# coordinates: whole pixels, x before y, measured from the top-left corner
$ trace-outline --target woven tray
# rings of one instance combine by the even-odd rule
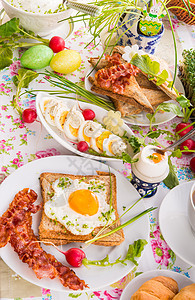
[[[174,9],[170,9],[172,13],[176,15],[178,19],[190,25],[195,25],[195,17],[194,17],[187,12],[181,9],[177,8],[172,8]],[[166,5],[169,7],[175,6],[179,7],[186,8],[182,0],[172,0]],[[192,10],[191,12],[195,14],[195,4],[191,3],[190,3]],[[188,5],[188,3],[186,0],[186,4]]]

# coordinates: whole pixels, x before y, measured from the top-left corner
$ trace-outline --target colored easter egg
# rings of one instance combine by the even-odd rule
[[[81,57],[79,53],[77,51],[73,50],[64,50],[59,52],[51,59],[50,66],[54,71],[65,74],[68,74],[73,72],[80,67],[81,63]]]
[[[33,69],[38,70],[36,69],[41,69],[49,65],[51,60],[53,56],[53,51],[48,47],[44,45],[38,45],[34,46],[25,51],[21,58],[21,65],[26,68]]]

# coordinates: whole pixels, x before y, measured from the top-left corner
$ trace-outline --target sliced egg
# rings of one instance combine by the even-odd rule
[[[103,141],[103,151],[105,151],[107,155],[112,156],[119,155],[119,156],[125,151],[127,146],[126,145],[122,140],[121,138],[113,134],[111,134],[108,138]]]
[[[55,122],[56,125],[59,130],[63,131],[64,129],[64,124],[67,118],[68,112],[69,114],[69,110],[63,103],[63,106],[62,106],[57,109],[56,108],[56,113],[54,118]]]
[[[55,103],[57,103],[57,100],[53,99],[54,98],[43,97],[40,102],[40,108],[44,116],[45,114],[46,108]]]
[[[78,139],[79,141],[83,141],[87,142],[90,147],[90,145],[91,139],[101,127],[101,124],[99,124],[96,122],[89,120],[91,121],[84,121],[81,125],[78,132]]]
[[[73,141],[77,141],[78,139],[78,134],[79,128],[84,121],[85,121],[83,116],[81,112],[76,110],[76,107],[74,106],[67,115],[66,122],[65,120],[64,127],[64,132],[68,139],[70,139]]]
[[[103,152],[103,141],[109,137],[110,134],[111,136],[111,132],[102,128],[101,127],[91,139],[90,145],[92,149],[99,153]]]

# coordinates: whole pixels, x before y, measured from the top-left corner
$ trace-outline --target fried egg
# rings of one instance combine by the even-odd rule
[[[120,156],[123,154],[121,153],[125,151],[127,147],[126,145],[121,138],[113,134],[111,134],[110,136],[103,141],[103,151],[106,152],[107,155],[112,156],[116,156],[114,155]]]
[[[66,122],[65,120],[64,127],[64,132],[68,139],[69,139],[73,141],[77,141],[78,139],[78,132],[79,128],[84,121],[85,121],[83,116],[81,112],[77,110],[76,111],[76,106],[73,106],[73,107],[67,115]]]
[[[96,227],[103,226],[107,223],[107,217],[110,210],[110,205],[106,202],[107,196],[107,190],[103,181],[94,179],[90,180],[88,183],[84,182],[84,178],[82,179],[75,179],[73,180],[67,177],[62,177],[52,183],[52,187],[54,191],[54,195],[50,200],[45,203],[44,211],[48,218],[55,220],[59,222],[64,225],[66,229],[75,235],[86,235],[92,232]],[[112,223],[115,219],[115,213],[112,208],[110,218],[108,224]]]
[[[79,128],[78,133],[78,139],[79,141],[83,141],[87,142],[88,145],[90,145],[91,139],[97,132],[101,128],[101,124],[98,123],[90,120],[91,121],[84,121]]]

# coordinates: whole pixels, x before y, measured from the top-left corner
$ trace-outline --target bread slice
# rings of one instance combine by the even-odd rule
[[[43,201],[43,207],[41,221],[39,227],[39,236],[40,240],[44,241],[48,241],[52,242],[57,245],[65,244],[73,242],[84,242],[91,239],[99,232],[102,227],[96,227],[93,232],[87,235],[75,235],[68,231],[61,223],[52,220],[47,217],[44,211],[44,204],[51,198],[50,193],[53,193],[52,186],[53,182],[61,177],[68,177],[72,179],[82,179],[84,175],[75,175],[56,173],[42,173],[40,176],[40,180],[41,190]],[[113,246],[118,245],[122,243],[124,239],[124,235],[123,230],[120,230],[107,237],[101,239],[93,243],[97,245],[108,246]],[[107,194],[106,200],[108,204],[110,200],[110,174],[106,172],[97,172],[97,176],[89,175],[84,176],[86,184],[93,179],[98,179],[104,181]],[[116,182],[116,178],[114,174],[111,174],[112,190],[112,205],[115,211],[116,220],[118,218],[117,205]],[[120,221],[119,220],[113,225],[107,231],[115,228],[120,225]]]
[[[143,93],[139,85],[136,80],[135,76],[131,74],[130,78],[125,78],[126,82],[128,82],[128,83],[125,87],[122,93],[115,92],[114,88],[111,84],[109,87],[104,86],[103,88],[99,83],[98,78],[102,71],[107,70],[108,73],[116,72],[115,70],[116,66],[112,66],[112,67],[99,70],[97,72],[94,79],[93,84],[96,87],[102,89],[102,90],[111,92],[118,98],[122,96],[126,97],[128,99],[129,97],[131,101],[134,100],[134,102],[138,104],[136,105],[141,105],[143,110],[144,110],[151,113],[153,112],[153,108],[146,96]],[[118,73],[120,74],[120,70]],[[91,78],[88,79],[91,80]]]

